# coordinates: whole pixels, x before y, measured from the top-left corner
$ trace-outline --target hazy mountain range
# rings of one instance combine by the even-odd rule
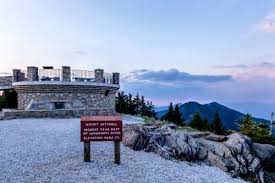
[[[238,125],[240,120],[245,114],[235,110],[222,105],[216,102],[214,102],[207,104],[201,104],[197,102],[188,102],[183,104],[179,104],[180,110],[183,115],[184,119],[188,122],[191,120],[193,115],[197,112],[199,112],[203,118],[207,118],[211,122],[215,112],[218,111],[224,125],[227,129],[238,129]],[[157,117],[159,118],[163,116],[167,111],[168,110],[168,106],[164,106],[166,107],[158,107],[154,110],[157,112]],[[269,121],[264,119],[257,118],[252,119],[258,123],[261,122],[269,123]]]

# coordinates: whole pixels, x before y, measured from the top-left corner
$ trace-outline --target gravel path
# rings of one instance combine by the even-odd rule
[[[230,176],[218,169],[213,167],[192,165],[187,162],[181,162],[165,160],[157,155],[151,153],[139,152],[134,151],[122,145],[122,162],[121,166],[113,164],[113,144],[108,142],[92,143],[92,163],[84,163],[82,159],[82,145],[79,138],[79,119],[23,119],[17,120],[0,121],[0,183],[86,183],[119,183],[129,183],[133,182],[138,183],[215,183],[232,183],[245,182],[241,180],[230,178]],[[126,122],[134,122],[129,116],[124,117]]]

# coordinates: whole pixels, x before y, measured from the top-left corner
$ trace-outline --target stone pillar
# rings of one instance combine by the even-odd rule
[[[112,80],[114,81],[111,83],[115,84],[119,84],[120,77],[120,73],[113,73]]]
[[[39,77],[38,76],[38,67],[36,67],[30,66],[32,67],[27,67],[27,80],[30,81],[38,81]]]
[[[71,81],[71,70],[69,66],[62,66],[62,75],[63,81]]]
[[[12,82],[18,82],[20,78],[20,76],[21,70],[17,69],[13,69]]]
[[[104,70],[102,69],[95,69],[95,82],[100,83],[104,83],[105,81],[104,74]]]
[[[25,81],[25,73],[24,73],[20,71],[19,76],[19,81]]]

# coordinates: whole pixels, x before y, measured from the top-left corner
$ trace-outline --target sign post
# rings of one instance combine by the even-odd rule
[[[114,161],[116,164],[120,164],[120,143],[122,140],[122,121],[121,116],[83,116],[85,117],[81,117],[81,121],[80,122],[81,126],[80,131],[81,135],[80,136],[81,140],[84,144],[84,161],[86,162],[90,162],[90,142],[93,141],[114,141]]]
[[[90,142],[84,142],[84,161],[86,162],[90,162],[91,161],[90,158]]]

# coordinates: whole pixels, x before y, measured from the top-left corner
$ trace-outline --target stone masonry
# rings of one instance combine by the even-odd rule
[[[39,78],[38,73],[38,67],[36,67],[30,66],[32,67],[28,67],[27,70],[27,80],[30,81],[38,81]]]
[[[62,66],[61,75],[62,80],[43,80],[40,78],[47,77],[46,75],[39,76],[40,70],[36,67],[27,67],[27,72],[16,69],[13,70],[13,75],[9,77],[9,81],[17,93],[18,99],[18,110],[4,110],[4,114],[5,118],[12,118],[17,117],[21,118],[34,117],[78,117],[82,115],[116,115],[115,104],[115,97],[116,93],[120,87],[119,84],[119,73],[114,73],[111,75],[111,79],[106,80],[105,77],[106,76],[103,69],[94,69],[94,80],[85,81],[85,78],[71,81],[71,68],[68,66]],[[26,79],[24,73],[26,73],[27,77]],[[0,79],[0,85],[1,83],[1,77]]]
[[[69,66],[62,66],[62,73],[63,81],[71,81],[71,70]]]
[[[0,86],[11,86],[12,84],[12,76],[4,76],[0,77]]]

